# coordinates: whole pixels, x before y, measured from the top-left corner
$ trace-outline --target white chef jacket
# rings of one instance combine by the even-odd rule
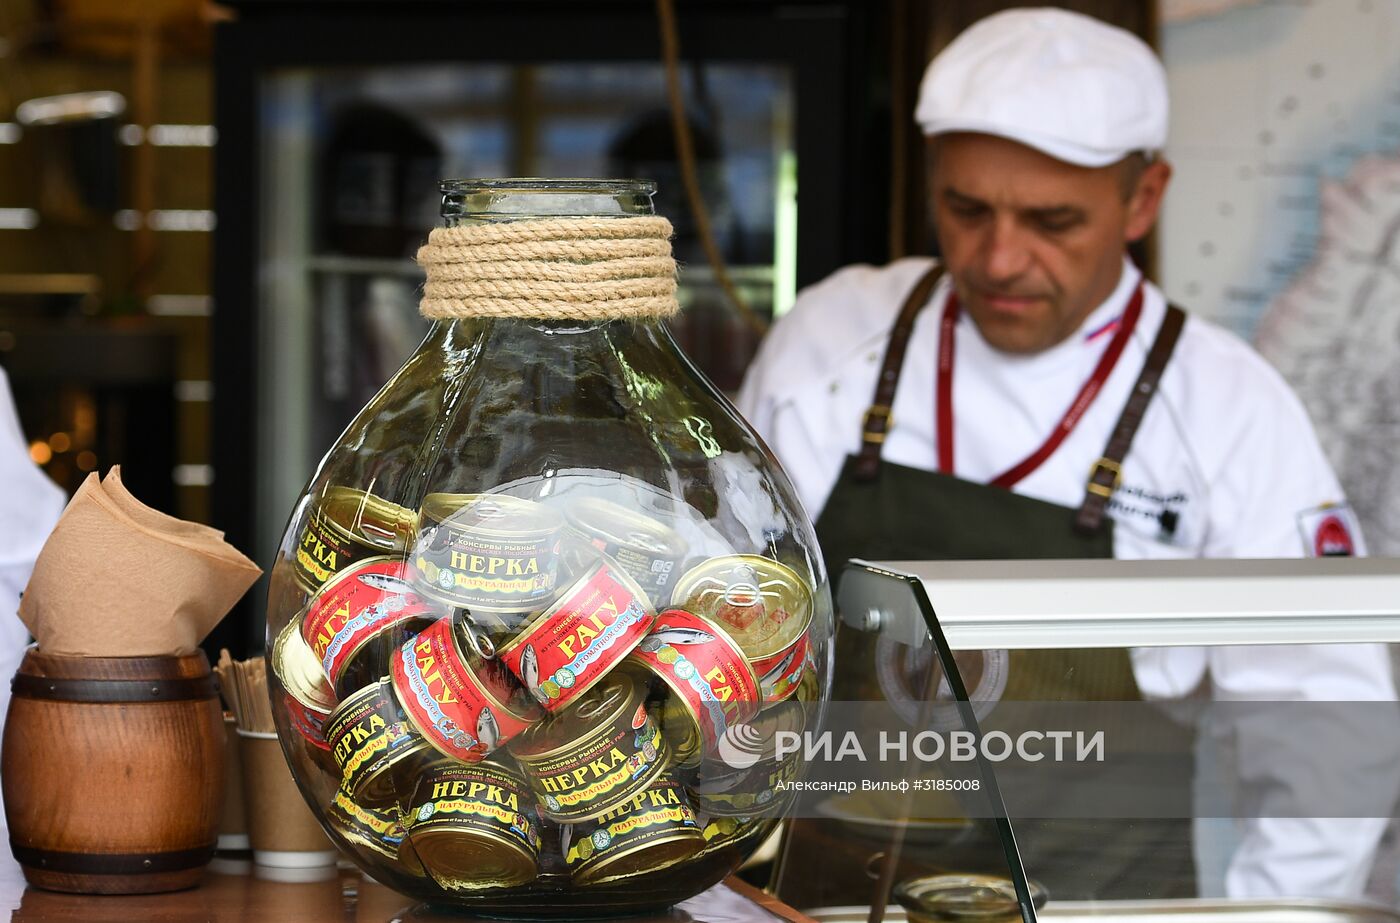
[[[1305,556],[1314,545],[1320,509],[1345,499],[1300,403],[1279,375],[1243,341],[1203,319],[1190,316],[1122,467],[1122,481],[1107,507],[1115,522],[1114,556],[1123,559],[1216,557],[1273,558]],[[927,258],[905,258],[885,267],[849,266],[800,293],[793,310],[772,328],[748,373],[738,405],[780,459],[809,513],[821,511],[847,457],[859,451],[863,415],[871,403],[890,330],[908,292],[933,263]],[[1000,353],[986,342],[965,310],[956,322],[953,384],[955,475],[986,484],[1036,450],[1050,435],[1097,363],[1142,276],[1127,259],[1117,288],[1066,341],[1034,355]],[[1350,701],[1393,700],[1396,694],[1384,645],[1294,645],[1273,647],[1154,648],[1131,651],[1137,682],[1146,697],[1183,696],[1208,676],[1213,696],[1225,699]],[[1361,894],[1385,820],[1260,818],[1241,822],[1241,844],[1230,860],[1224,887],[1229,896],[1349,896]],[[1144,302],[1135,331],[1094,403],[1054,454],[1013,488],[1018,493],[1071,508],[1081,504],[1091,465],[1101,456],[1166,312],[1164,295],[1144,281]],[[937,469],[933,402],[941,312],[952,284],[945,276],[914,324],[881,457],[911,468]],[[1344,506],[1338,510],[1361,554],[1355,519]]]
[[[10,679],[17,669],[29,636],[17,613],[20,598],[40,549],[57,521],[65,504],[65,495],[32,461],[20,426],[6,375],[0,369],[0,723],[2,727],[10,695]]]

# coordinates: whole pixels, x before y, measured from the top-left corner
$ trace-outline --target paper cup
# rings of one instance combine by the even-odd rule
[[[239,740],[235,721],[232,715],[225,713],[224,724],[226,737],[225,756],[225,777],[224,796],[217,843],[217,849],[221,851],[239,851],[251,849],[246,824]]]
[[[243,777],[244,798],[249,838],[256,866],[303,869],[334,866],[338,854],[306,804],[292,776],[275,734],[240,730],[238,731]]]

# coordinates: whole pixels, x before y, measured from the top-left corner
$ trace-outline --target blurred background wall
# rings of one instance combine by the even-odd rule
[[[141,498],[185,517],[207,520],[210,514],[208,483],[210,377],[208,339],[212,215],[211,9],[194,0],[106,3],[95,0],[5,0],[0,3],[0,361],[10,377],[33,458],[70,493],[88,472],[127,461],[125,475]]]

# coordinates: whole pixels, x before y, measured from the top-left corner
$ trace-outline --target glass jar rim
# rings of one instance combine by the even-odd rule
[[[613,179],[520,177],[516,178],[474,178],[442,180],[439,184],[439,190],[445,195],[452,194],[459,195],[477,192],[508,191],[531,192],[565,192],[608,195],[631,193],[650,195],[656,193],[656,183],[650,180],[625,178]]]

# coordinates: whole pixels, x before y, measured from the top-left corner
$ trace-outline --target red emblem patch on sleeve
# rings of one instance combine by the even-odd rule
[[[1328,516],[1318,525],[1314,538],[1314,554],[1319,557],[1324,556],[1353,556],[1355,552],[1354,544],[1348,529],[1341,519],[1335,516]]]
[[[1364,553],[1354,512],[1345,504],[1329,504],[1299,514],[1299,524],[1304,543],[1304,553],[1309,556],[1321,557],[1332,556],[1356,556]]]

